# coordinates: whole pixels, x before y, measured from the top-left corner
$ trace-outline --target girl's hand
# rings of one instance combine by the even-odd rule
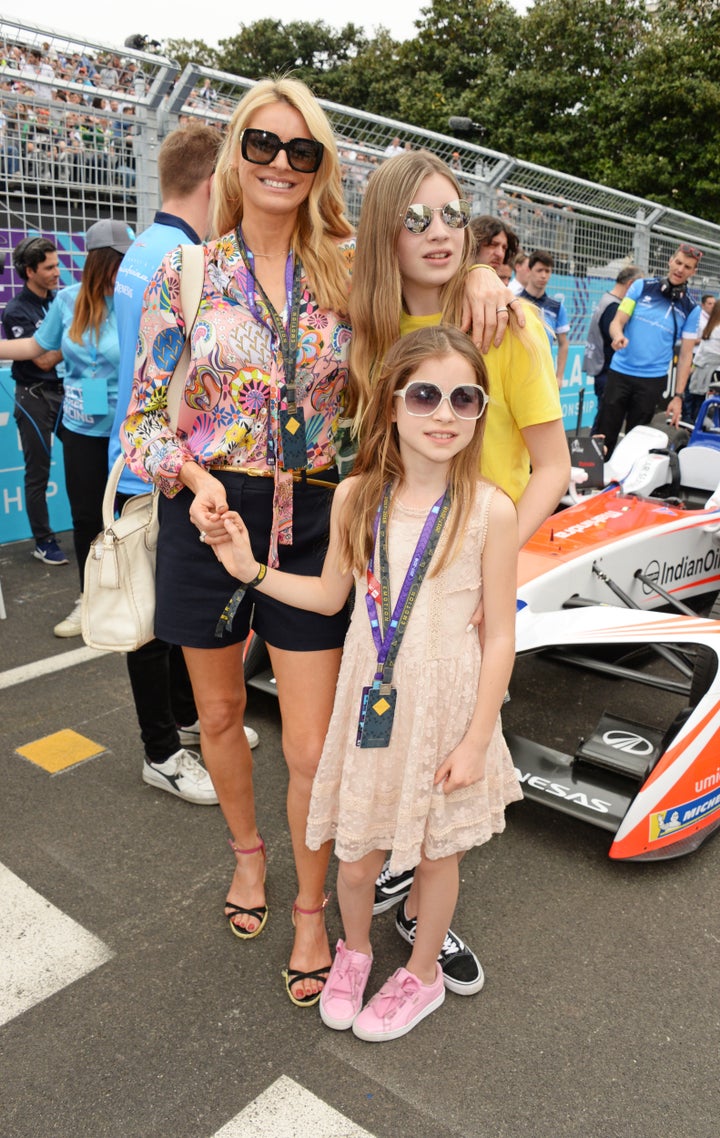
[[[483,631],[484,609],[484,603],[482,597],[477,606],[470,619],[470,621],[466,629],[466,633],[471,633],[476,629],[480,640],[481,649],[483,645]]]
[[[444,793],[449,794],[456,790],[472,785],[485,777],[486,757],[486,748],[473,744],[465,737],[443,762],[437,771],[434,780],[434,785],[441,785]]]
[[[225,532],[225,541],[214,543],[214,551],[217,558],[229,573],[243,582],[251,581],[256,577],[258,570],[258,562],[253,555],[247,530],[239,514],[234,511],[226,510],[221,521]]]
[[[220,542],[226,542],[228,538],[222,519],[228,508],[225,489],[218,479],[208,476],[202,480],[194,491],[194,498],[189,510],[190,519],[201,535],[201,540],[210,545]]]

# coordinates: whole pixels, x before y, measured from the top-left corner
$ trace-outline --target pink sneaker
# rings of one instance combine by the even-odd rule
[[[339,939],[336,946],[336,952],[331,969],[320,998],[320,1013],[322,1021],[329,1027],[336,1030],[344,1030],[351,1027],[362,1006],[363,996],[372,964],[372,956],[356,951],[347,949],[343,940]]]
[[[353,1033],[363,1040],[377,1042],[399,1038],[409,1032],[424,1018],[439,1007],[443,1003],[445,996],[443,973],[438,963],[435,980],[426,986],[413,974],[403,968],[398,969],[372,998],[356,1018],[352,1026]]]

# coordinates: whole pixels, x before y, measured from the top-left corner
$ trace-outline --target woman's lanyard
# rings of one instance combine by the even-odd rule
[[[388,529],[391,489],[388,485],[375,520],[375,542],[368,569],[368,588],[365,599],[373,638],[377,651],[377,667],[372,685],[363,689],[356,744],[360,748],[389,746],[397,692],[392,686],[393,669],[412,609],[443,530],[451,506],[450,491],[446,491],[431,508],[424,524],[394,608],[391,613],[388,550]],[[380,584],[373,573],[376,550],[379,564]],[[381,600],[381,615],[378,615],[377,601]]]
[[[302,292],[302,265],[298,256],[293,260],[292,252],[288,255],[285,271],[285,284],[289,318],[287,327],[255,275],[253,254],[246,245],[239,226],[236,234],[241,255],[244,263],[253,280],[254,286],[266,307],[276,333],[283,361],[284,382],[281,398],[285,405],[279,409],[279,430],[282,449],[282,468],[286,470],[303,469],[307,467],[307,446],[303,407],[297,407],[296,381],[297,350],[299,337],[299,321]],[[267,460],[269,466],[275,466],[277,459],[274,442],[269,430]],[[262,314],[253,297],[251,304],[255,319],[263,323]]]
[[[108,373],[104,371],[98,375],[100,357],[99,334],[90,328],[83,339],[83,345],[87,354],[90,372],[81,376],[78,383],[82,407],[82,414],[91,418],[100,418],[109,414]],[[109,306],[101,329],[103,333],[107,327],[112,334],[116,329],[114,307]]]

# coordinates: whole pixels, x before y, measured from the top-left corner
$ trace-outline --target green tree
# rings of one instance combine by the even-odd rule
[[[593,178],[598,152],[609,124],[608,98],[625,89],[645,17],[644,0],[539,0],[522,20],[515,56],[504,80],[497,67],[497,60],[492,60],[491,82],[473,86],[467,100],[477,92],[481,100],[478,115],[488,126],[488,144],[522,158],[587,178]]]
[[[618,144],[614,156],[604,152],[598,164],[597,175],[647,198],[712,220],[720,218],[720,159],[716,127],[720,113],[720,4],[713,0],[661,0],[650,21],[645,40],[633,59],[624,99],[616,101],[613,125]]]
[[[217,51],[200,39],[168,39],[162,46],[163,54],[179,64],[182,69],[189,63],[212,68],[219,68]]]
[[[296,21],[285,24],[281,21],[265,18],[242,28],[237,36],[219,41],[219,67],[231,73],[254,79],[291,72],[315,88],[318,77],[341,66],[366,46],[367,41],[362,28],[349,22],[339,33],[321,21],[316,22]]]

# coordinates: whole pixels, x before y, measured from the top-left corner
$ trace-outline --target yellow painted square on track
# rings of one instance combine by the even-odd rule
[[[70,729],[65,729],[18,748],[17,753],[50,773],[57,773],[104,752],[107,748]]]

